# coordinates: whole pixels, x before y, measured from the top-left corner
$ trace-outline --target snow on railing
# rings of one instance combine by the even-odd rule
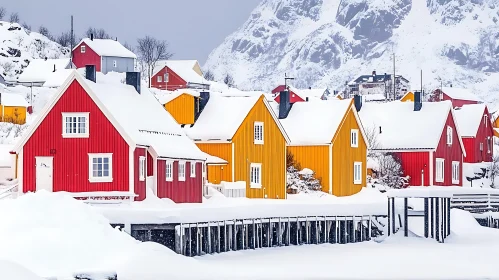
[[[10,181],[0,182],[0,200],[3,199],[12,197],[13,198],[17,197],[18,187],[18,182],[17,180],[14,180]]]
[[[222,181],[221,184],[216,185],[214,184],[210,185],[213,187],[222,194],[227,197],[234,198],[242,197],[246,197],[246,182],[242,181],[234,182],[228,182]]]
[[[93,204],[118,204],[133,201],[137,194],[130,192],[111,191],[109,192],[89,192],[69,193],[73,198],[81,200],[86,203]]]
[[[499,212],[499,189],[481,188],[457,187],[439,187],[440,191],[444,192],[448,192],[452,194],[451,204],[451,208],[456,208],[468,211],[474,213],[481,213],[490,211],[495,212]]]

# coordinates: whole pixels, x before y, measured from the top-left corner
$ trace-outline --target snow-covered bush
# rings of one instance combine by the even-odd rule
[[[394,154],[390,153],[385,153],[377,155],[376,159],[378,163],[378,167],[376,171],[376,179],[377,183],[396,189],[403,188],[407,186],[410,178],[409,176],[403,176],[404,172],[399,157]]]
[[[304,192],[306,193],[310,191],[320,191],[322,188],[320,179],[315,178],[315,172],[312,170],[307,168],[301,169],[301,165],[295,161],[293,153],[287,152],[287,189],[297,192]]]

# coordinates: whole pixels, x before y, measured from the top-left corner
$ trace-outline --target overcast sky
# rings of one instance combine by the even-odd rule
[[[147,34],[162,39],[167,40],[170,44],[170,49],[174,54],[174,59],[198,59],[202,65],[211,51],[224,41],[226,36],[237,30],[249,17],[251,12],[261,0],[98,0],[71,1],[66,0],[17,0],[13,1],[1,1],[0,5],[6,8],[9,15],[13,10],[19,13],[21,22],[27,22],[35,31],[42,24],[48,28],[53,33],[57,34],[70,29],[70,15],[74,16],[75,33],[80,37],[89,26],[104,28],[113,36],[117,36],[119,41],[123,43],[126,41],[135,45],[137,38],[142,37]]]

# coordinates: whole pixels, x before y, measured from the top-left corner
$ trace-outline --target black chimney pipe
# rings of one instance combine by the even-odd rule
[[[140,95],[141,92],[141,83],[140,72],[126,72],[126,84],[129,85],[133,86]]]
[[[362,96],[360,95],[354,95],[354,104],[357,111],[358,113],[361,109],[362,107]]]
[[[93,82],[96,82],[96,66],[94,65],[86,65],[85,70],[85,75],[86,79],[87,79]]]
[[[280,92],[279,113],[279,119],[285,119],[288,115],[291,108],[289,92],[289,90],[285,90]]]
[[[91,41],[95,40],[94,39],[94,34],[92,33],[91,32],[90,37]]]
[[[420,111],[422,108],[422,96],[420,91],[415,91],[414,94],[414,111]]]
[[[54,63],[53,72],[56,72],[56,65]]]

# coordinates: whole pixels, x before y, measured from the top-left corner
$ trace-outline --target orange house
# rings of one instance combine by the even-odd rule
[[[222,96],[213,94],[200,102],[200,113],[193,126],[185,126],[184,129],[189,137],[193,140],[201,150],[208,154],[225,160],[228,164],[207,165],[208,182],[217,184],[223,181],[231,182],[246,181],[246,194],[248,198],[263,198],[282,199],[286,198],[286,144],[290,142],[281,124],[262,93],[248,96]]]
[[[366,182],[367,142],[364,131],[352,99],[334,100],[303,102],[298,102],[286,108],[281,101],[278,108],[280,120],[290,138],[291,142],[288,149],[302,168],[308,168],[314,171],[316,178],[320,179],[323,191],[336,196],[348,196],[359,192]]]
[[[400,101],[405,102],[414,102],[414,93],[412,92],[407,92],[400,100]]]
[[[179,124],[184,125],[189,125],[194,124],[196,115],[199,111],[199,107],[200,93],[197,91],[189,89],[179,89],[167,94],[163,94],[158,97],[159,102],[164,106],[166,110],[170,113]]]

